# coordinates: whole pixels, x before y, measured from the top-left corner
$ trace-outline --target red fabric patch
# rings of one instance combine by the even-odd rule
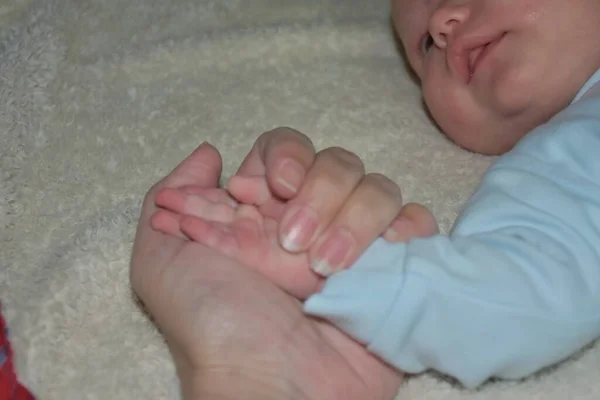
[[[29,391],[18,382],[14,366],[12,349],[8,340],[8,330],[3,316],[1,312],[1,305],[0,307],[0,400],[36,400]]]

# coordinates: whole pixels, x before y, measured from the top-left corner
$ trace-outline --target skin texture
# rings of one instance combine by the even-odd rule
[[[181,163],[175,170],[149,190],[143,204],[133,248],[130,273],[132,288],[152,316],[165,338],[174,359],[185,399],[260,400],[278,399],[319,400],[391,400],[395,396],[403,376],[373,356],[362,346],[329,324],[303,315],[300,301],[285,293],[259,274],[236,261],[206,246],[184,239],[179,235],[167,235],[152,229],[150,220],[157,210],[155,204],[156,194],[167,187],[176,190],[187,187],[198,187],[208,190],[216,189],[221,169],[221,159],[215,148],[204,144]]]
[[[302,300],[319,291],[323,283],[323,278],[311,270],[308,252],[291,253],[282,248],[278,239],[278,231],[280,223],[276,218],[266,217],[259,211],[259,207],[251,204],[235,204],[225,189],[204,189],[200,187],[187,187],[180,189],[165,188],[156,193],[156,205],[161,207],[152,218],[151,222],[154,229],[168,234],[179,235],[210,247],[260,273],[273,283],[295,297]],[[389,227],[385,235],[391,241],[404,241],[414,237],[430,236],[436,232],[437,227],[429,212],[418,204],[406,204],[400,213],[402,217],[396,220],[390,226],[384,212],[381,220]],[[250,198],[265,198],[260,192],[268,189],[262,180],[251,180],[238,177],[237,181],[243,183],[239,188],[244,190],[239,197]],[[339,252],[340,248],[334,246],[332,252]]]
[[[424,100],[432,116],[444,133],[454,142],[468,150],[490,154],[501,154],[509,150],[529,131],[546,121],[570,103],[580,88],[600,66],[600,48],[597,43],[600,32],[600,2],[595,0],[392,0],[393,21],[410,63],[422,83]],[[469,67],[469,58],[472,62],[485,53],[474,69]],[[487,54],[482,51],[490,43]]]
[[[391,241],[403,241],[413,237],[429,236],[439,231],[432,213],[419,204],[402,204],[401,191],[397,184],[381,174],[374,173],[366,174],[359,156],[340,148],[327,148],[317,153],[306,135],[289,128],[277,128],[260,136],[234,177],[230,179],[226,189],[208,192],[188,187],[178,191],[168,190],[157,194],[157,205],[162,209],[153,219],[153,228],[172,234],[184,230],[187,237],[218,249],[259,271],[287,291],[303,299],[320,288],[320,276],[327,276],[352,264],[377,237],[382,236]],[[294,217],[302,210],[308,210],[313,219],[310,232],[303,228]],[[234,212],[233,207],[238,203],[244,205]],[[184,227],[179,226],[184,216]]]
[[[364,348],[330,325],[304,316],[298,301],[278,288],[262,275],[217,251],[186,239],[180,230],[167,235],[151,228],[150,219],[157,214],[157,193],[166,188],[185,191],[188,187],[216,190],[221,161],[215,149],[205,145],[147,193],[139,223],[131,262],[131,281],[134,290],[152,315],[163,333],[175,360],[185,398],[245,399],[393,399],[402,376],[369,354]],[[473,151],[494,154],[506,152],[532,128],[546,121],[570,102],[581,86],[600,65],[600,55],[596,43],[599,36],[600,4],[597,0],[393,0],[393,18],[410,62],[423,84],[424,97],[432,115],[443,131],[459,145]],[[335,220],[337,207],[315,203],[318,185],[312,187],[302,182],[316,182],[324,176],[332,178],[324,169],[319,173],[307,175],[317,158],[313,148],[296,134],[281,132],[263,136],[240,167],[239,175],[264,177],[273,196],[260,206],[271,203],[277,218],[284,218],[297,193],[305,191],[298,204],[316,206],[321,234]],[[477,58],[483,45],[492,40],[497,45],[473,71],[468,62]],[[357,186],[356,159],[350,162],[354,177],[345,188]],[[420,51],[430,33],[433,41],[426,54]],[[291,158],[301,167],[294,172],[284,165]],[[179,214],[163,209],[173,217],[176,225],[182,222]],[[369,234],[372,239],[382,232],[372,227]],[[317,235],[304,245],[310,249]],[[277,206],[276,199],[286,200]],[[233,376],[237,385],[230,385]]]

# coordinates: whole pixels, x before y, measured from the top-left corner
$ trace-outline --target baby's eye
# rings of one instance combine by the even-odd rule
[[[427,54],[431,48],[434,44],[433,36],[428,33],[423,37],[421,45],[421,51],[423,55]]]

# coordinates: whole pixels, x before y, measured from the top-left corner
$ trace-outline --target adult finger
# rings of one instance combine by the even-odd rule
[[[407,203],[400,211],[396,219],[392,222],[383,235],[384,239],[393,242],[404,242],[416,237],[420,238],[432,236],[439,233],[439,228],[436,219],[430,211],[422,205],[415,203]]]
[[[308,249],[315,239],[331,222],[364,176],[364,165],[358,156],[342,148],[334,147],[319,152],[312,167],[305,178],[304,183],[295,197],[286,204],[285,211],[282,218],[279,232],[281,245],[289,252],[299,252]]]
[[[284,199],[288,199],[294,196],[302,185],[306,173],[312,165],[315,158],[315,149],[309,138],[299,131],[286,127],[281,127],[264,133],[258,138],[250,152],[243,161],[236,174],[243,176],[265,176],[270,189],[275,196]]]
[[[398,214],[402,206],[402,198],[400,188],[391,180],[380,174],[369,174],[364,178],[356,189],[346,201],[331,223],[311,247],[309,252],[312,269],[321,276],[328,276],[352,264],[364,251],[367,247],[387,229]]]

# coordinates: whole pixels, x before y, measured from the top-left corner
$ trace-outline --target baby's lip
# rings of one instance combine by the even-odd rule
[[[499,34],[473,36],[470,38],[464,38],[454,41],[448,49],[448,61],[451,68],[463,83],[469,84],[478,67],[482,61],[493,49],[497,43],[501,40],[505,33],[503,32]]]
[[[468,67],[470,75],[471,77],[473,74],[476,66],[480,57],[484,50],[488,47],[490,43],[488,43],[475,49],[469,52],[468,59]]]
[[[488,54],[491,53],[497,44],[502,38],[505,34],[502,34],[494,40],[487,43],[473,50],[469,53],[468,60],[468,66],[469,70],[470,78],[472,78],[476,72],[478,67]]]

